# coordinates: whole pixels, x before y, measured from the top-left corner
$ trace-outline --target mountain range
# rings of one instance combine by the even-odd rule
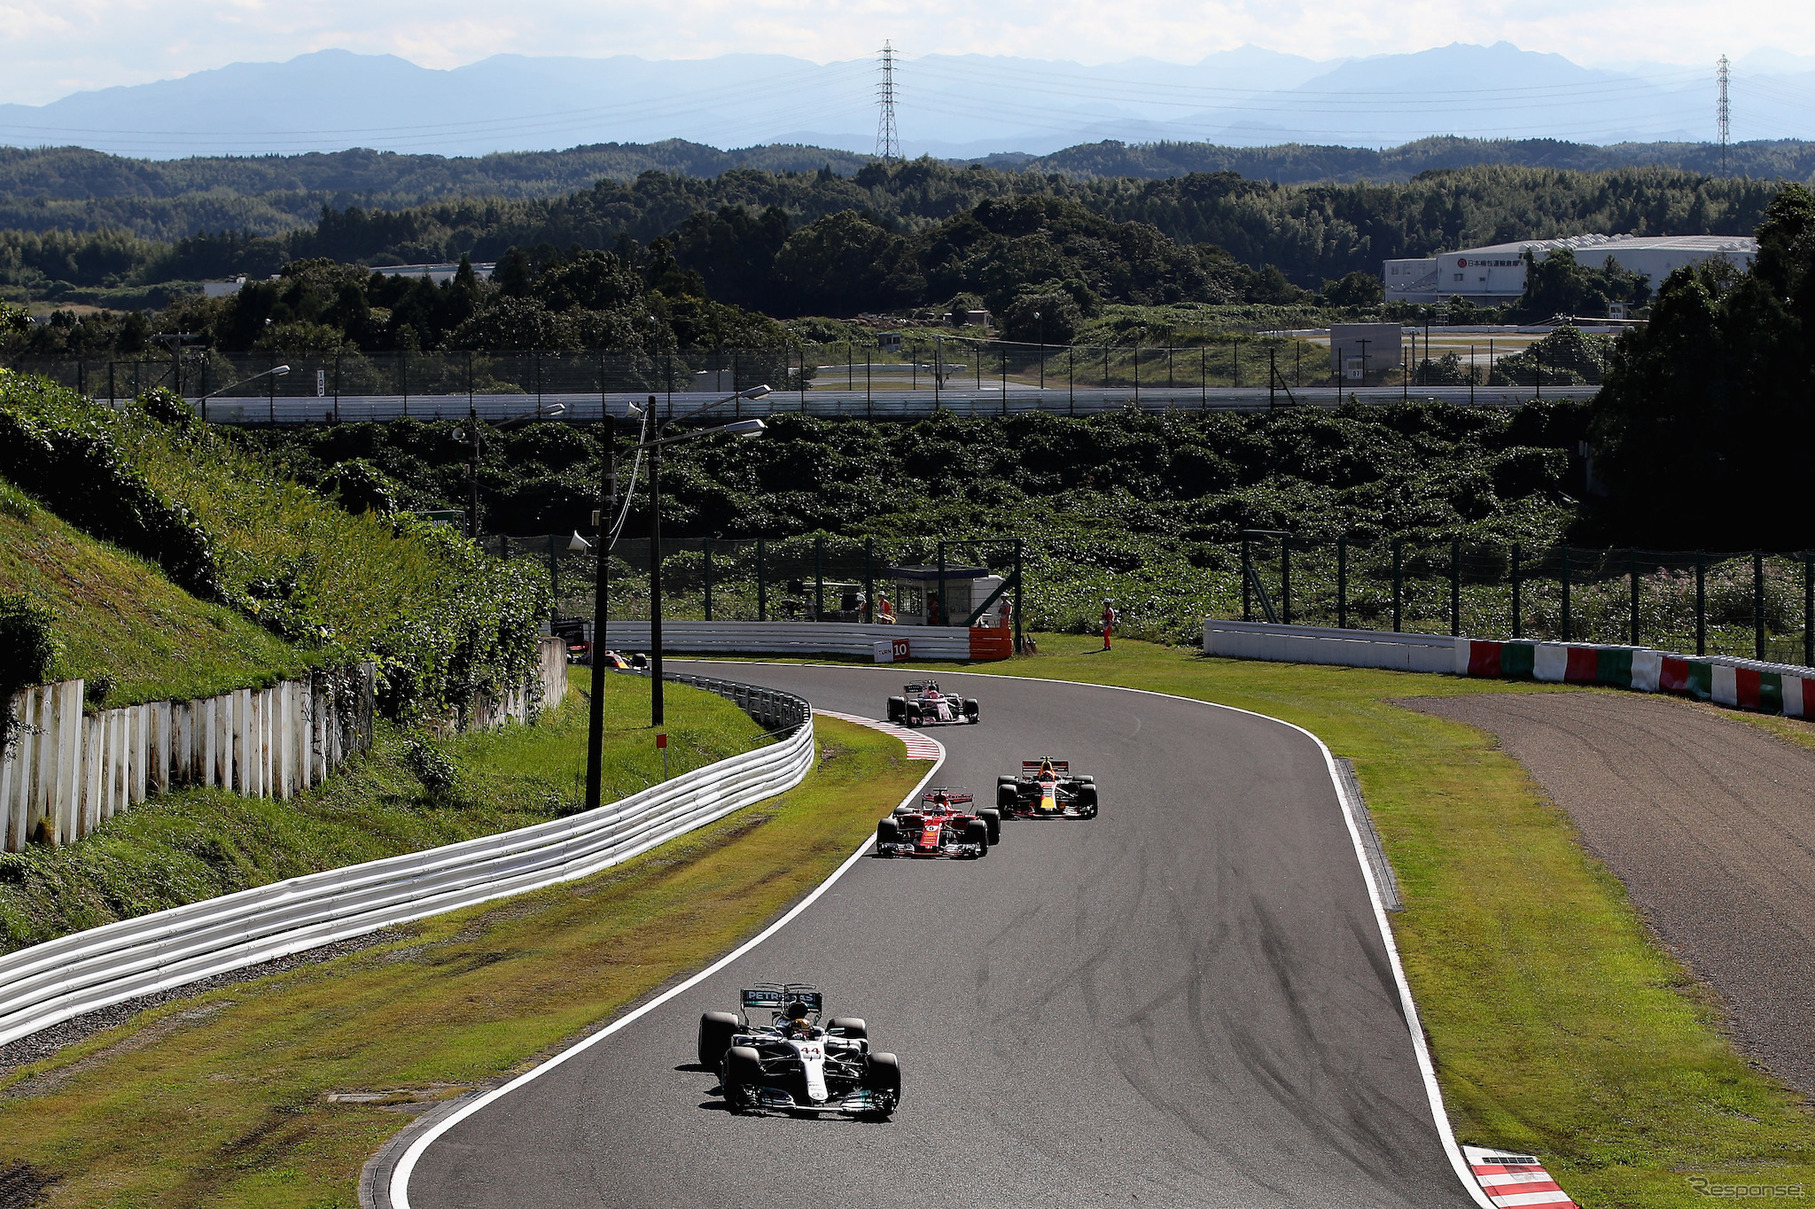
[[[145,158],[300,153],[354,148],[454,156],[679,139],[719,147],[798,143],[867,155],[877,150],[876,61],[817,63],[785,56],[748,54],[696,60],[495,56],[452,70],[425,69],[399,57],[325,50],[277,63],[239,63],[158,82],[75,93],[44,105],[0,104],[0,143],[21,147],[71,145]],[[1040,156],[1083,143],[1205,142],[1240,148],[1295,143],[1384,148],[1442,134],[1494,140],[1546,138],[1589,144],[1711,141],[1715,131],[1714,70],[1647,64],[1601,70],[1499,42],[1327,62],[1245,46],[1186,65],[1138,59],[1098,66],[990,55],[933,55],[896,61],[897,120],[903,154],[961,158],[1009,151]],[[1815,137],[1815,57],[1776,52],[1739,61],[1733,73],[1734,141]]]

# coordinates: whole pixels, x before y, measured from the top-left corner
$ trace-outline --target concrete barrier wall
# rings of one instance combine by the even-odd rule
[[[1449,636],[1213,620],[1205,621],[1204,654],[1225,657],[1423,672],[1447,672],[1454,669],[1456,639]]]
[[[1264,660],[1586,684],[1679,694],[1732,707],[1795,717],[1809,717],[1815,708],[1815,669],[1725,656],[1690,657],[1641,647],[1571,643],[1490,640],[1447,636],[1206,620],[1203,650],[1207,655]]]
[[[318,783],[350,756],[370,746],[376,669],[366,663],[355,669],[350,687],[320,673],[262,689],[240,689],[205,699],[157,702],[85,713],[86,682],[77,680],[27,688],[13,697],[16,739],[0,759],[0,822],[6,851],[18,851],[31,841],[66,845],[91,833],[107,820],[158,793],[180,786],[216,786],[247,797],[288,798]],[[541,708],[553,707],[567,692],[565,644],[558,638],[544,638],[537,653]],[[529,721],[533,696],[526,685],[498,702],[479,701],[459,721],[468,729],[491,728],[510,718]]]
[[[984,627],[912,626],[830,622],[663,621],[663,652],[828,655],[842,655],[887,662],[903,659],[962,660],[1003,659],[1012,654],[1009,631]],[[647,650],[652,642],[649,621],[610,621],[604,642],[605,648],[628,651]],[[906,654],[895,654],[901,642],[908,644]]]

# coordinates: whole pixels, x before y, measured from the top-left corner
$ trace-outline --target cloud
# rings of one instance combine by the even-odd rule
[[[734,52],[783,53],[824,63],[868,57],[889,37],[908,58],[929,53],[1004,55],[1097,63],[1144,57],[1184,63],[1245,44],[1322,59],[1410,51],[1459,41],[1486,44],[1502,40],[1589,64],[1648,60],[1704,66],[1723,51],[1736,57],[1777,46],[1815,44],[1815,6],[1783,6],[1772,0],[1669,0],[1648,4],[1594,0],[1494,0],[1354,0],[1342,6],[1307,5],[1300,0],[1187,0],[1105,3],[1101,0],[928,0],[910,7],[873,0],[636,0],[544,0],[509,7],[466,0],[399,0],[385,4],[331,0],[0,0],[0,101],[41,103],[75,89],[162,79],[237,61],[270,61],[328,48],[399,55],[426,67],[450,68],[498,53],[698,59]]]

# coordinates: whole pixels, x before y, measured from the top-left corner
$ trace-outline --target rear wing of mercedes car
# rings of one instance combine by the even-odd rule
[[[780,1013],[788,1004],[797,1000],[806,1004],[811,1013],[818,1014],[822,1011],[823,997],[821,992],[808,986],[800,984],[767,984],[741,990],[741,1005],[746,1010],[768,1010]]]

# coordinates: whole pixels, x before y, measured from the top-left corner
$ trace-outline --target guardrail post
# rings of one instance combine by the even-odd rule
[[[1705,596],[1706,560],[1705,552],[1697,550],[1695,571],[1696,593],[1696,655],[1701,656],[1706,654],[1706,619]]]
[[[757,537],[756,575],[757,597],[757,620],[761,622],[766,621],[766,561],[765,538]]]
[[[1521,582],[1521,548],[1519,542],[1514,542],[1511,547],[1510,562],[1511,588],[1511,613],[1512,637],[1516,640],[1522,637]]]
[[[1346,603],[1347,585],[1347,544],[1346,534],[1338,537],[1337,542],[1337,619],[1339,628],[1348,628]]]
[[[815,561],[815,586],[814,621],[822,621],[824,617],[824,536],[816,536],[814,545]]]
[[[1402,632],[1403,549],[1404,545],[1404,537],[1394,537],[1392,548],[1392,607],[1393,633]]]
[[[1753,555],[1755,658],[1763,662],[1766,656],[1766,636],[1764,606],[1764,572],[1762,551],[1754,550]]]
[[[702,545],[703,603],[704,619],[709,622],[713,620],[712,577],[712,539],[705,538]]]

